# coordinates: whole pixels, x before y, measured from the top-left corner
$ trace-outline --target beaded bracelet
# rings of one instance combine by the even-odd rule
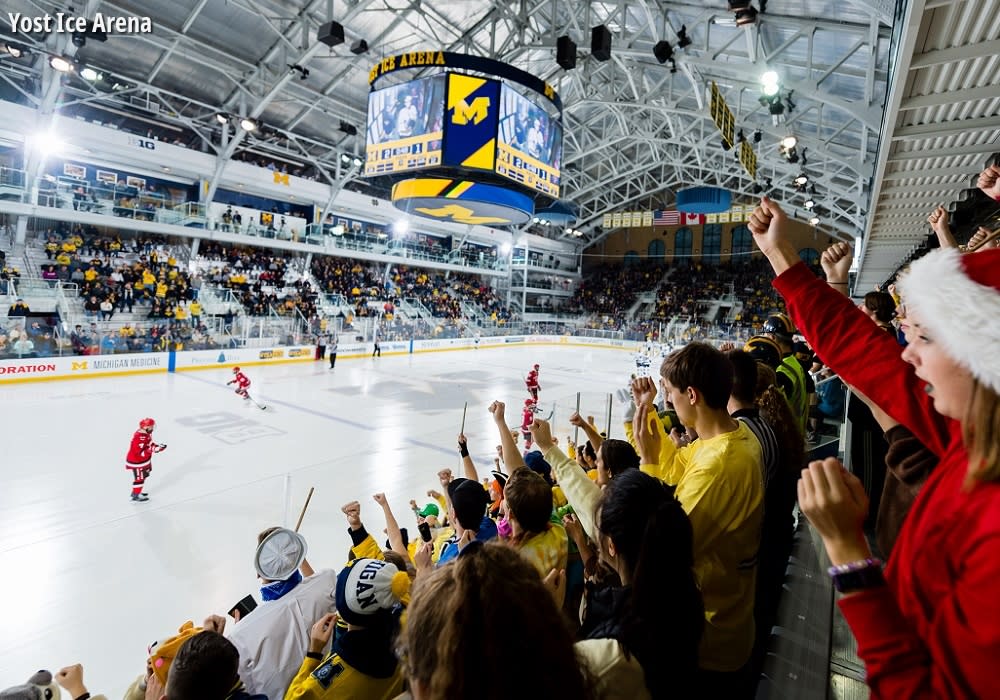
[[[835,586],[839,592],[844,593],[875,587],[884,583],[882,571],[883,562],[876,558],[869,558],[844,564],[828,567],[828,573],[831,577]]]

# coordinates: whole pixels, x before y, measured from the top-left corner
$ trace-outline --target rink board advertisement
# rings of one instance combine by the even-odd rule
[[[48,379],[66,379],[168,372],[167,353],[139,353],[135,354],[76,356],[40,358],[29,358],[0,361],[0,383],[43,380]]]
[[[174,364],[174,371],[198,370],[239,365],[251,366],[269,364],[312,361],[315,357],[315,345],[293,346],[281,347],[225,349],[198,351],[188,351],[175,353]]]
[[[254,366],[315,361],[315,345],[186,351],[172,353],[150,353],[13,359],[0,361],[0,384],[36,381],[91,378],[227,368],[237,365]],[[397,355],[521,346],[531,344],[597,347],[612,349],[635,349],[639,343],[631,341],[565,336],[508,336],[444,339],[381,342],[380,347],[384,355]],[[338,347],[338,358],[370,357],[375,345],[369,343],[341,343]]]

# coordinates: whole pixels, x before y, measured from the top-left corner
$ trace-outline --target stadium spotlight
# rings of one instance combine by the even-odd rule
[[[793,181],[796,186],[800,188],[804,188],[809,182],[809,178],[807,174],[803,172],[798,175]]]
[[[83,67],[79,72],[80,77],[88,81],[92,82],[97,81],[100,77],[96,70],[92,68],[88,67]]]
[[[258,129],[259,125],[258,122],[253,119],[249,118],[241,118],[240,125],[243,130],[248,132],[252,132]]]
[[[815,205],[815,202],[811,197],[804,202],[804,206],[807,210],[811,210]]]
[[[401,235],[406,233],[408,229],[408,221],[404,219],[395,221],[392,226],[392,230],[395,235]]]
[[[354,157],[352,162],[355,167],[361,167],[363,163],[362,159],[358,157]]]
[[[819,225],[820,221],[820,219],[816,216],[814,216],[809,219],[809,224],[813,226]]]
[[[687,34],[686,25],[682,25],[681,29],[677,32],[677,36],[678,40],[677,47],[683,49],[690,45],[693,42]]]
[[[347,154],[346,153],[341,155],[341,159],[342,163],[347,164],[349,164],[351,160],[351,157]]]
[[[790,135],[785,137],[781,140],[780,145],[783,150],[789,150],[793,148],[797,145],[797,139],[794,135]]]
[[[2,50],[14,58],[20,58],[26,53],[26,49],[22,46],[18,44],[10,42],[2,44]]]
[[[73,63],[71,59],[63,56],[54,55],[50,57],[49,62],[50,66],[55,70],[59,72],[66,73],[71,71],[73,67]]]
[[[780,88],[779,83],[779,77],[776,71],[770,70],[761,75],[761,79],[762,91],[765,96],[771,97],[777,94]]]
[[[510,242],[503,242],[499,247],[499,251],[502,256],[508,255],[512,251],[512,246]]]
[[[661,40],[654,45],[653,49],[653,53],[659,63],[664,64],[669,60],[671,60],[673,55],[673,48],[670,43],[664,40]]]
[[[229,124],[230,117],[226,114],[221,112],[220,113],[216,113],[215,117],[217,121],[221,124]]]
[[[749,5],[746,9],[740,10],[735,13],[735,23],[737,27],[740,27],[755,24],[757,19],[758,11],[753,7]]]

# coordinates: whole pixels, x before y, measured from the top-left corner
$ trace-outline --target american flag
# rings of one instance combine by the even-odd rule
[[[653,226],[675,226],[680,224],[680,212],[673,210],[655,210],[653,218]]]

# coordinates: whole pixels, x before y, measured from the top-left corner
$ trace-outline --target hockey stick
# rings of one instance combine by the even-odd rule
[[[998,229],[991,231],[981,240],[974,245],[966,247],[965,252],[974,252],[985,246],[992,241],[1000,237],[1000,227]]]
[[[464,435],[464,432],[466,421],[468,402],[465,402],[463,410],[463,415],[461,425],[460,433]]]
[[[550,412],[548,416],[545,420],[550,423],[551,423],[552,420],[554,416],[556,409],[556,402],[553,402],[551,411]]]
[[[305,515],[308,508],[314,491],[314,487],[310,487],[307,497],[302,509],[294,530],[297,534],[303,521]]]

